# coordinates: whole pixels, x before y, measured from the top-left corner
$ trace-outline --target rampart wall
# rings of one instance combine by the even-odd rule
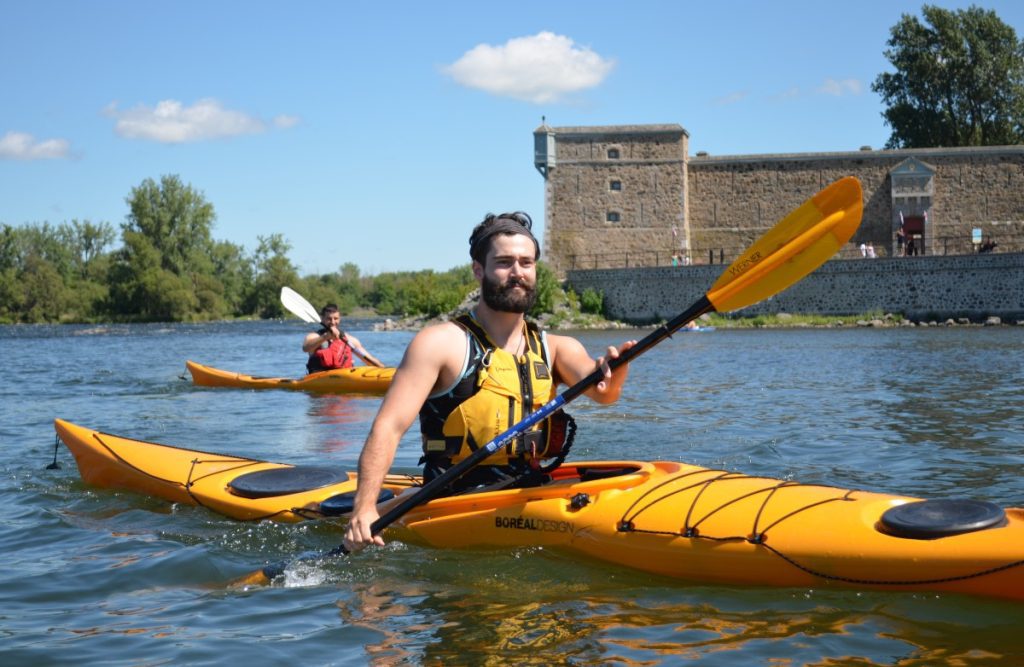
[[[854,315],[879,311],[903,315],[915,321],[967,317],[976,321],[994,315],[1009,321],[1024,319],[1024,252],[967,256],[886,258],[830,261],[809,276],[780,294],[735,313],[739,316],[785,313],[798,314]],[[578,270],[568,272],[567,282],[578,293],[589,287],[604,293],[606,314],[611,318],[639,324],[670,319],[690,306],[706,293],[726,267],[719,265],[697,266]]]
[[[885,255],[894,255],[894,231],[900,211],[894,209],[890,172],[909,158],[915,158],[934,168],[933,193],[923,202],[908,205],[908,215],[915,206],[929,210],[926,254],[941,254],[941,239],[969,239],[974,228],[1003,240],[1024,237],[1024,146],[867,151],[838,153],[750,156],[698,157],[689,159],[689,223],[692,248],[745,248],[790,211],[826,185],[847,175],[860,179],[864,192],[864,216],[852,243],[871,242]]]

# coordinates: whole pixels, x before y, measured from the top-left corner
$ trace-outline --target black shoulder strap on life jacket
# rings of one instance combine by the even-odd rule
[[[454,322],[470,333],[476,340],[480,348],[484,350],[495,349],[496,347],[480,324],[468,313],[455,318]]]
[[[464,314],[453,320],[456,324],[468,331],[476,338],[482,349],[493,349],[497,347],[479,323],[469,314]],[[525,320],[527,331],[526,342],[532,352],[541,356],[545,363],[550,364],[546,348],[542,343],[541,332],[537,324],[531,321]]]

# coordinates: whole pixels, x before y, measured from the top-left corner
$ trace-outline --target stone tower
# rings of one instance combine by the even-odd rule
[[[678,124],[581,127],[551,127],[544,123],[534,131],[536,167],[545,179],[545,226],[543,256],[560,277],[573,268],[664,265],[673,253],[686,254],[689,248],[687,177],[688,132]]]

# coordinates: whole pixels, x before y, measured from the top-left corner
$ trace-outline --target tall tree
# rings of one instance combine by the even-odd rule
[[[114,313],[152,320],[179,320],[222,315],[226,309],[222,297],[224,291],[215,274],[215,265],[211,257],[215,246],[211,233],[215,215],[213,207],[202,195],[175,175],[164,175],[159,183],[147,178],[126,197],[129,213],[122,227],[123,247],[115,253],[110,270],[109,305]]]
[[[226,241],[218,241],[214,244],[211,259],[214,269],[214,274],[222,285],[222,296],[226,310],[226,314],[239,314],[243,313],[246,294],[252,284],[254,271],[251,258],[247,254],[243,246]]]
[[[116,253],[114,261],[110,267],[109,309],[116,314],[149,321],[178,321],[188,319],[197,313],[199,302],[189,278],[170,271],[161,265],[161,254],[149,238],[140,232],[124,229],[123,234],[124,247]]]
[[[57,320],[63,313],[69,297],[68,291],[60,274],[51,262],[37,255],[33,254],[26,259],[24,268],[18,277],[22,290],[21,317],[23,322],[38,323]]]
[[[107,247],[114,242],[116,235],[114,228],[105,221],[95,224],[88,220],[82,221],[75,219],[69,225],[63,225],[61,229],[64,234],[66,243],[71,246],[76,255],[80,271],[85,274],[92,263],[105,252]]]
[[[214,207],[206,201],[203,194],[184,184],[177,175],[163,175],[158,185],[153,179],[147,179],[132,191],[126,200],[130,210],[123,228],[127,231],[139,232],[149,241],[160,255],[162,268],[182,276],[203,263],[209,255],[213,245],[211,233],[215,217]]]
[[[922,9],[924,21],[905,13],[892,29],[885,56],[897,71],[880,74],[871,86],[888,107],[882,114],[892,131],[886,147],[896,148],[1002,145],[1024,143],[1024,48],[1013,28],[1002,21],[995,12],[974,6],[953,11],[926,4]]]
[[[274,233],[267,237],[258,236],[258,246],[254,254],[253,263],[256,272],[249,297],[247,310],[265,318],[279,318],[284,316],[285,312],[279,300],[279,294],[282,286],[297,284],[298,277],[297,270],[287,255],[291,247],[282,234]]]

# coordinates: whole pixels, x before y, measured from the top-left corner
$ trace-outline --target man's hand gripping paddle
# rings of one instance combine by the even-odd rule
[[[707,293],[689,308],[607,363],[613,371],[656,345],[689,322],[708,312],[728,312],[749,306],[778,293],[797,282],[837,254],[859,226],[863,207],[861,185],[855,177],[847,177],[835,182],[811,198],[777,224],[728,267]],[[413,508],[439,496],[454,481],[519,435],[546,418],[605,378],[603,371],[599,368],[527,417],[413,493],[407,495],[372,524],[372,533],[378,534]],[[233,585],[265,585],[285,571],[287,562],[267,566],[235,581]],[[343,544],[315,559],[331,557],[348,553]]]

